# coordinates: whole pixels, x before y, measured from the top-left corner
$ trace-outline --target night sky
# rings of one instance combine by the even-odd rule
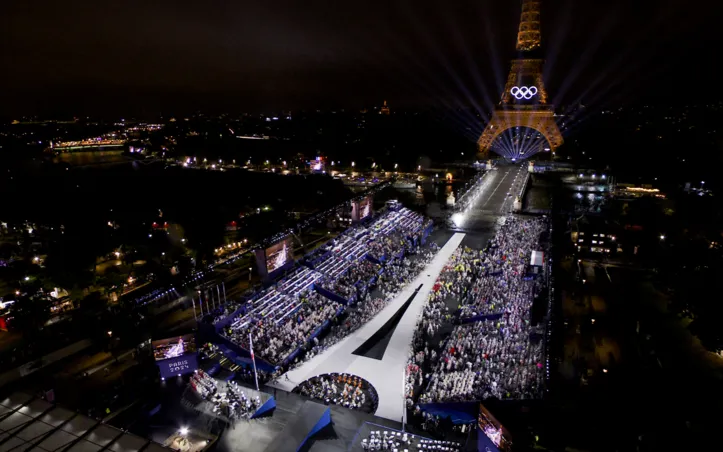
[[[0,41],[2,59],[0,115],[12,117],[25,114],[167,114],[193,110],[240,112],[308,108],[355,108],[380,104],[383,98],[398,107],[430,107],[468,105],[489,109],[498,99],[513,53],[520,6],[518,0],[382,0],[348,1],[292,0],[253,2],[163,0],[110,2],[85,0],[65,1],[38,0],[31,2],[5,2],[0,20]],[[716,87],[722,40],[719,34],[722,2],[703,0],[543,0],[543,44],[548,63],[546,81],[554,102],[564,105],[577,101],[600,106],[638,99],[698,101],[702,98],[693,81],[700,74],[710,74],[710,82]]]

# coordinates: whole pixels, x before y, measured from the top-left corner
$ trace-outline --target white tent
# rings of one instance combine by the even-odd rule
[[[533,251],[532,254],[530,264],[531,266],[535,266],[542,267],[544,262],[544,253],[541,251]]]

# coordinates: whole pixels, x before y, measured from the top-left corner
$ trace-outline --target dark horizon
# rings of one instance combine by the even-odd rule
[[[12,118],[24,115],[112,115],[145,116],[186,114],[199,110],[211,113],[369,107],[387,100],[393,108],[472,106],[487,111],[498,101],[513,53],[520,8],[518,1],[464,0],[451,7],[428,1],[392,3],[374,0],[360,4],[277,2],[273,4],[227,3],[212,10],[194,1],[118,6],[82,1],[78,4],[12,4],[5,15],[7,23],[0,31],[6,44],[4,71],[0,77],[7,88],[0,116]],[[710,50],[723,42],[714,23],[722,6],[709,0],[702,2],[706,7],[694,8],[682,0],[628,2],[615,0],[601,4],[580,4],[571,0],[544,0],[542,24],[547,86],[554,104],[563,105],[579,102],[602,108],[648,98],[662,102],[700,100],[701,96],[684,87],[709,70]],[[721,97],[713,91],[711,100]]]

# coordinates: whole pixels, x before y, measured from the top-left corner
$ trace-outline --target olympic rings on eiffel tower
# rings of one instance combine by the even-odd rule
[[[538,89],[534,86],[529,87],[525,86],[520,87],[516,86],[513,86],[510,91],[510,94],[514,97],[519,100],[523,99],[528,100],[532,99],[538,93]]]

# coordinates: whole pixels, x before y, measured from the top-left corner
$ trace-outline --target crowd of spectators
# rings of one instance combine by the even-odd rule
[[[347,374],[330,374],[314,377],[304,382],[295,388],[294,391],[305,396],[320,400],[327,404],[333,404],[343,406],[352,409],[358,409],[373,413],[376,409],[378,402],[377,396],[372,387],[365,381],[359,377]]]
[[[306,290],[293,303],[299,303],[299,309],[283,318],[275,320],[263,318],[237,328],[228,327],[226,334],[231,340],[248,348],[250,346],[248,337],[250,332],[255,352],[258,356],[274,363],[281,361],[294,351],[306,343],[314,331],[326,321],[334,318],[341,307],[341,303],[326,298],[311,290]]]
[[[435,255],[438,246],[433,242],[412,259],[398,259],[389,263],[373,287],[384,296],[374,297],[369,290],[360,298],[358,302],[348,307],[331,328],[326,336],[319,340],[315,338],[308,352],[294,363],[294,367],[299,366],[351,334],[370,320],[389,304],[401,289],[418,276]]]
[[[382,267],[378,264],[375,264],[368,260],[362,259],[355,265],[349,268],[349,270],[337,279],[333,280],[330,278],[324,280],[319,284],[326,289],[350,301],[356,300],[358,294],[358,289],[359,285],[366,285],[371,279],[377,275]]]
[[[370,226],[355,225],[307,257],[305,261],[311,268],[302,267],[274,286],[246,302],[244,311],[223,328],[222,334],[234,343],[248,349],[250,333],[256,355],[273,364],[282,364],[295,351],[308,344],[304,349],[307,356],[313,356],[334,341],[348,334],[379,312],[392,296],[420,271],[434,250],[421,249],[422,235],[432,222],[423,216],[403,208],[399,210],[383,212]],[[218,325],[220,321],[238,310],[241,304],[232,303],[214,312],[213,322]],[[320,342],[316,334],[327,321],[332,321],[327,343]],[[375,250],[388,256],[381,264],[363,256]],[[329,292],[324,297],[310,288],[312,284]],[[378,288],[381,296],[371,294]],[[421,255],[409,260],[408,255]]]
[[[543,346],[530,323],[530,312],[533,300],[541,289],[538,281],[525,275],[532,251],[538,247],[540,237],[546,226],[546,220],[508,217],[485,250],[457,249],[443,270],[429,297],[415,333],[412,355],[407,365],[407,384],[408,406],[412,405],[415,388],[421,388],[420,403],[476,400],[489,398],[510,399],[532,398],[538,396],[541,389],[543,370]],[[444,323],[451,325],[453,319],[458,325],[452,331],[447,341],[439,340],[438,330]],[[458,312],[450,312],[448,300],[455,300]]]
[[[258,396],[252,399],[248,397],[239,385],[233,381],[226,383],[221,383],[203,371],[199,369],[193,375],[190,380],[190,386],[203,398],[212,404],[211,410],[213,414],[226,417],[233,420],[238,419],[247,419],[251,417],[261,405],[261,401]]]
[[[361,447],[365,450],[375,451],[382,450],[393,452],[397,451],[414,452],[430,451],[451,452],[455,452],[461,450],[462,444],[452,441],[435,440],[418,437],[405,432],[382,430],[370,431],[369,437],[362,439]]]
[[[371,256],[380,261],[399,255],[407,246],[408,240],[399,234],[391,234],[369,244],[369,252]]]

